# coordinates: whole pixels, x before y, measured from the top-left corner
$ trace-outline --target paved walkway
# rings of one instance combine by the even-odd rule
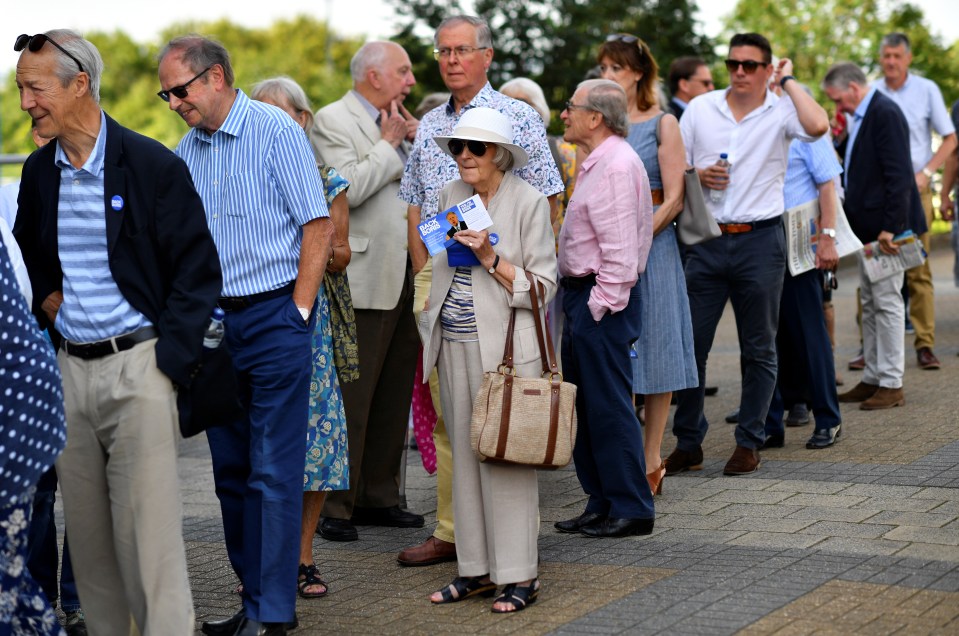
[[[540,474],[542,595],[528,610],[513,616],[492,615],[486,599],[439,607],[430,606],[428,595],[455,577],[455,564],[403,569],[394,562],[398,550],[426,539],[435,521],[434,478],[427,476],[414,451],[409,458],[407,493],[410,509],[427,515],[427,530],[361,527],[357,543],[331,543],[317,537],[314,546],[317,563],[333,589],[327,598],[299,602],[300,634],[341,633],[624,633],[751,634],[862,633],[959,634],[959,416],[951,398],[959,386],[959,290],[952,284],[952,255],[943,243],[933,258],[937,316],[937,352],[944,366],[940,371],[919,371],[907,336],[905,407],[869,413],[843,405],[844,432],[839,445],[815,452],[803,447],[812,427],[787,429],[786,448],[764,452],[761,471],[749,477],[722,477],[722,468],[734,448],[733,429],[722,418],[738,401],[738,354],[731,311],[724,317],[710,361],[709,380],[721,390],[705,404],[712,428],[705,442],[705,470],[667,478],[657,504],[656,530],[652,536],[605,540],[558,534],[551,524],[582,512],[584,497],[572,469]],[[198,620],[229,615],[238,607],[237,582],[227,563],[205,439],[185,442],[180,463],[191,578]],[[845,371],[845,363],[857,350],[854,268],[842,269],[837,295],[838,359],[849,388],[861,374]],[[673,449],[669,433],[663,451]]]

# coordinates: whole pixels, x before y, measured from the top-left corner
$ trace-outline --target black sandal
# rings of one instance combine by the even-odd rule
[[[298,569],[297,586],[298,595],[302,598],[307,599],[319,598],[325,596],[329,591],[329,587],[327,583],[320,578],[318,570],[315,564],[300,564]],[[324,588],[322,592],[306,592],[307,588],[321,584]]]
[[[492,613],[510,613],[522,610],[536,601],[540,588],[538,578],[534,578],[528,586],[520,586],[514,583],[506,585],[501,595],[495,599],[494,604],[499,603],[509,603],[514,609],[506,610],[492,608]]]
[[[438,601],[430,601],[436,604],[440,604],[451,603],[461,601],[473,596],[478,595],[489,598],[495,594],[497,585],[491,581],[482,582],[486,575],[474,577],[456,577],[450,584],[439,591],[442,595],[442,600]],[[456,596],[454,596],[450,588],[455,591]]]

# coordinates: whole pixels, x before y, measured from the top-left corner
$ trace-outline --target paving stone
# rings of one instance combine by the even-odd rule
[[[861,503],[868,498],[861,496],[830,495],[810,494],[799,493],[784,500],[785,505],[798,506],[806,506],[848,508]]]
[[[885,555],[894,554],[900,551],[907,545],[903,542],[880,539],[871,540],[841,537],[829,537],[816,544],[816,549],[827,552],[854,553],[868,555]]]
[[[787,518],[806,519],[819,521],[852,522],[861,522],[871,518],[880,513],[881,509],[825,507],[821,506],[810,506],[806,507],[795,507],[794,510],[788,511]]]
[[[884,536],[896,526],[867,523],[853,523],[826,521],[821,521],[808,526],[799,532],[828,537],[841,537],[875,539]]]
[[[886,533],[885,538],[891,540],[917,542],[946,545],[951,546],[959,546],[959,531],[951,528],[934,528],[915,526],[899,526]]]

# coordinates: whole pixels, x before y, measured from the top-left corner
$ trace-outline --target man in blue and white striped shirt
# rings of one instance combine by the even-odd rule
[[[304,131],[282,110],[250,99],[233,85],[234,76],[228,52],[220,43],[193,34],[170,41],[159,54],[160,95],[192,128],[175,150],[187,163],[204,203],[209,227],[217,246],[225,278],[220,305],[226,312],[226,338],[239,377],[241,397],[249,417],[208,431],[216,488],[221,504],[227,550],[232,565],[243,584],[243,608],[228,620],[203,623],[204,633],[285,633],[284,624],[294,621],[311,361],[314,305],[330,251],[331,225],[315,160]]]

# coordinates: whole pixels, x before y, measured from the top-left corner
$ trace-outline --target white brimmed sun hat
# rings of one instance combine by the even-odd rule
[[[434,140],[445,154],[453,156],[448,147],[448,143],[450,139],[474,140],[497,144],[510,152],[513,158],[513,169],[517,169],[526,165],[528,161],[528,154],[523,148],[513,143],[513,128],[508,117],[496,110],[485,107],[478,107],[467,110],[462,116],[450,136],[435,136]]]

